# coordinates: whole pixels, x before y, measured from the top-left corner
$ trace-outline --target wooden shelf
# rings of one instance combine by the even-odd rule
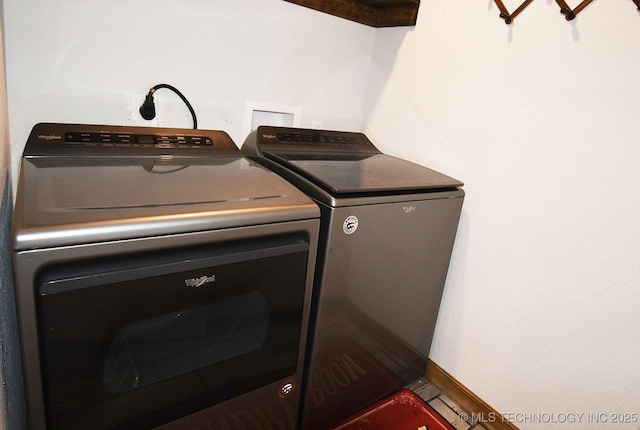
[[[289,2],[353,21],[370,26],[377,27],[412,26],[416,24],[417,16],[420,0],[284,0]]]

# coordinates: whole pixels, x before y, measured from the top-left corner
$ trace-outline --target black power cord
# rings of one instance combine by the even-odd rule
[[[146,120],[150,120],[156,117],[156,112],[154,103],[153,94],[159,89],[164,88],[172,90],[174,92],[181,98],[188,108],[192,116],[193,120],[193,128],[197,130],[197,120],[195,112],[191,105],[184,95],[178,90],[174,87],[170,85],[161,83],[156,85],[151,88],[146,96],[144,101],[139,110],[142,117]]]

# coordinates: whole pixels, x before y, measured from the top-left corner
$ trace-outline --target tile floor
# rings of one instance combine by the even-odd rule
[[[485,428],[481,425],[476,423],[464,421],[461,417],[467,416],[466,412],[445,394],[441,392],[439,388],[434,385],[425,378],[420,378],[408,384],[405,388],[409,389],[419,396],[443,417],[457,430],[482,430]]]

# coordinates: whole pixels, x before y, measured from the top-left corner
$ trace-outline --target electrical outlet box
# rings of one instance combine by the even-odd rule
[[[245,137],[252,131],[261,125],[292,127],[300,127],[301,110],[301,106],[296,106],[257,102],[247,101],[245,104],[245,111],[243,127],[243,134]]]

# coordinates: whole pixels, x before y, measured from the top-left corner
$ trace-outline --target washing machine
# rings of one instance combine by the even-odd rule
[[[22,158],[13,224],[13,260],[25,390],[28,430],[144,429],[295,429],[298,417],[311,293],[317,249],[320,210],[312,200],[276,174],[244,156],[224,131],[92,125],[41,123],[32,128]]]
[[[304,430],[324,430],[399,389],[407,383],[424,375],[464,197],[463,185],[460,181],[430,169],[383,153],[362,133],[263,126],[251,133],[241,148],[248,155],[281,175],[318,203],[322,211],[318,261],[312,305],[312,327],[308,344],[302,424]]]

